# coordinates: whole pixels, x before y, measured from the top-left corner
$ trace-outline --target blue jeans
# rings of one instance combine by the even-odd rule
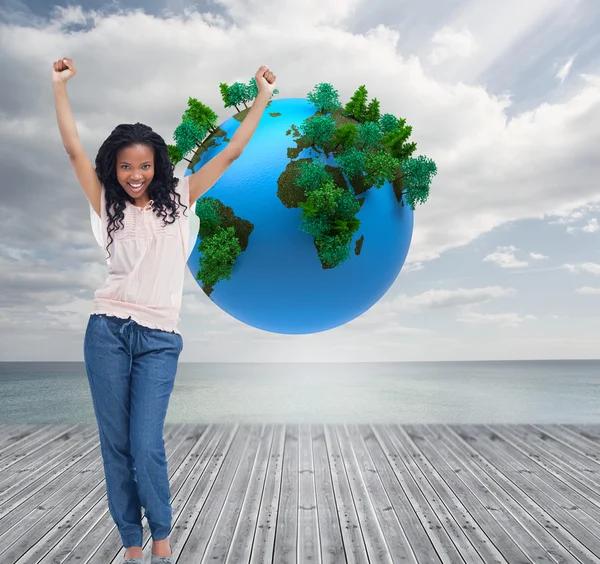
[[[109,510],[117,527],[125,548],[142,545],[143,533],[141,508],[144,508],[153,540],[162,540],[168,537],[171,527],[172,512],[170,502],[171,496],[166,455],[163,438],[164,424],[169,401],[174,385],[179,356],[183,348],[183,338],[177,333],[148,328],[140,325],[130,318],[126,320],[101,314],[92,314],[89,319],[84,340],[84,359],[98,428],[105,475]]]

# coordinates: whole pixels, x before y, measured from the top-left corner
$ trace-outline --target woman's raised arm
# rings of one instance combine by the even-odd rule
[[[53,63],[52,80],[58,125],[63,143],[79,182],[88,200],[97,214],[101,216],[101,197],[102,185],[90,160],[85,153],[78,134],[74,117],[71,110],[67,94],[66,83],[70,78],[76,74],[76,70],[71,59],[66,58]]]
[[[67,94],[66,84],[69,79],[76,74],[76,70],[71,59],[65,58],[53,63],[52,76],[52,80],[58,125],[63,144],[67,152],[71,157],[83,150],[79,137],[74,117],[71,110]]]

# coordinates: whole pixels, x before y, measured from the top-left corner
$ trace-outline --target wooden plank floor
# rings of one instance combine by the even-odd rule
[[[324,564],[341,563],[600,563],[600,425],[168,425],[165,431],[173,510],[172,548],[177,564],[226,563]],[[80,425],[16,426],[0,425],[0,564],[75,563],[103,564],[120,562],[125,551],[108,509],[97,427]],[[144,517],[144,555],[149,563],[151,541],[148,525]]]

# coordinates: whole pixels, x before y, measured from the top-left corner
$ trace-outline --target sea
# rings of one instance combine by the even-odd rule
[[[165,424],[176,423],[367,423],[566,424],[600,423],[600,360],[545,360],[539,361],[410,362],[355,363],[180,363],[167,413]],[[83,362],[0,362],[0,424],[96,424],[92,400]]]

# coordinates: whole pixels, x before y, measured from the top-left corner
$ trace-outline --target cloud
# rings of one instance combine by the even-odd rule
[[[584,271],[596,275],[600,276],[600,264],[589,262],[585,262],[577,265],[573,264],[563,264],[561,267],[573,273],[578,273]]]
[[[544,104],[534,110],[520,114],[507,123],[504,115],[501,124],[490,118],[478,133],[471,131],[469,139],[457,139],[453,148],[436,147],[436,154],[426,148],[427,154],[434,154],[440,172],[433,182],[428,203],[416,212],[420,228],[415,233],[411,259],[423,261],[438,257],[447,249],[468,244],[477,236],[507,222],[528,218],[539,218],[556,213],[567,213],[593,201],[600,201],[600,190],[597,183],[590,181],[600,173],[600,162],[593,154],[592,145],[583,142],[577,149],[568,141],[569,148],[563,153],[558,147],[565,142],[566,137],[556,137],[556,126],[571,139],[584,135],[593,137],[595,144],[600,145],[600,88],[596,80],[589,80],[587,87],[567,101],[554,104]],[[478,110],[463,110],[463,115],[474,115]],[[594,131],[585,123],[586,118],[594,122]],[[574,189],[565,193],[565,184]],[[549,166],[553,171],[552,176],[546,174]],[[504,103],[498,98],[496,102],[498,107]],[[444,187],[443,191],[435,189],[439,185]],[[446,224],[446,229],[438,229],[442,224]],[[521,158],[525,154],[529,155],[528,159]]]
[[[471,83],[479,81],[507,63],[513,63],[502,71],[513,73],[530,61],[534,53],[538,56],[555,47],[557,31],[552,34],[539,33],[548,28],[550,23],[560,21],[562,25],[557,26],[560,31],[564,29],[568,11],[567,7],[572,4],[569,0],[531,0],[525,3],[520,0],[506,0],[499,2],[492,0],[478,0],[467,2],[453,3],[452,18],[446,25],[454,29],[470,29],[478,39],[479,47],[476,53],[468,59],[457,59],[458,79]],[[530,57],[523,57],[524,49],[533,37],[535,40]],[[504,79],[502,83],[511,83],[510,79]]]
[[[243,27],[251,25],[267,26],[269,27],[278,25],[289,29],[295,27],[311,27],[315,25],[322,25],[334,27],[339,26],[346,22],[360,4],[362,0],[304,0],[300,2],[293,0],[213,0],[218,4],[226,8],[229,16],[239,25]]]
[[[600,228],[597,218],[593,218],[589,220],[587,225],[582,228],[582,231],[589,233],[593,233],[599,230]]]
[[[434,333],[432,330],[423,328],[407,327],[396,325],[391,326],[374,328],[374,333],[378,334],[391,335],[397,334],[400,335],[414,335],[421,336],[430,335]]]
[[[465,311],[458,316],[457,320],[461,322],[473,324],[490,324],[511,327],[517,327],[525,321],[534,320],[538,318],[533,315],[522,315],[515,313],[491,314],[486,314],[469,311]]]
[[[550,225],[554,224],[561,225],[570,224],[580,220],[580,219],[584,217],[584,212],[577,210],[560,217],[556,220],[548,222]]]
[[[401,273],[408,273],[417,271],[425,269],[424,268],[424,266],[422,262],[409,262],[407,261],[402,268]]]
[[[592,287],[587,286],[576,289],[576,293],[587,295],[600,295],[600,288],[596,287]]]
[[[549,216],[558,218],[549,222],[550,225],[570,225],[578,222],[583,219],[588,215],[595,212],[600,212],[600,204],[591,202],[568,212],[557,212],[549,215]]]
[[[548,256],[539,253],[531,252],[530,253],[530,257],[535,260],[543,260],[548,258]]]
[[[431,41],[435,45],[430,54],[430,60],[434,65],[438,65],[449,59],[457,57],[469,57],[475,53],[477,48],[477,44],[472,34],[468,29],[456,30],[446,26],[441,29],[436,31]]]
[[[574,227],[570,226],[565,230],[570,234],[580,231],[588,233],[594,233],[599,230],[600,230],[600,226],[596,217],[589,219],[587,224],[581,227]]]
[[[484,257],[483,261],[487,262],[491,262],[503,268],[515,268],[526,267],[529,263],[526,261],[518,260],[513,253],[519,249],[513,246],[505,246],[503,247],[498,247],[495,252]]]
[[[562,84],[569,74],[574,60],[576,56],[577,55],[573,55],[559,70],[556,75],[556,78],[560,80]]]
[[[390,309],[406,310],[437,309],[483,303],[488,302],[494,299],[509,296],[514,294],[516,290],[509,288],[504,288],[500,286],[488,286],[490,287],[472,288],[467,289],[463,288],[452,290],[429,290],[420,294],[412,296],[400,295],[390,301]]]

